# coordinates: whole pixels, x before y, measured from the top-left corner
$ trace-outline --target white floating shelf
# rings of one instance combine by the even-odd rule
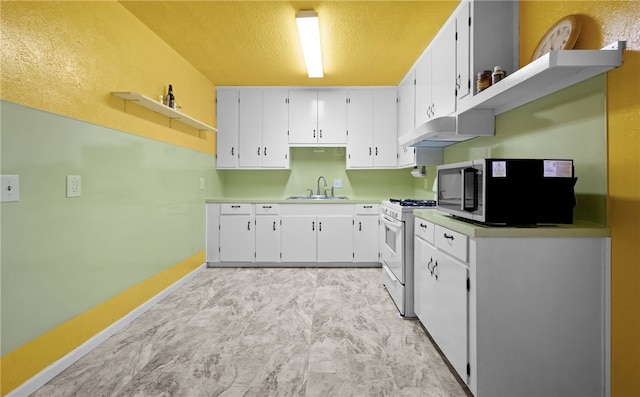
[[[132,92],[111,92],[115,96],[123,99],[126,101],[134,102],[138,105],[165,116],[171,119],[200,130],[217,131],[217,129],[169,107],[157,101],[138,93]]]
[[[600,50],[566,50],[549,52],[520,69],[514,72],[496,84],[473,96],[461,101],[459,105],[458,115],[474,109],[490,109],[497,115],[513,109],[595,76],[606,72],[622,65],[622,55],[626,42],[618,41]]]

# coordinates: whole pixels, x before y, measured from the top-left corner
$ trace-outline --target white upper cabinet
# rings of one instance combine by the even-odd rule
[[[471,22],[470,15],[470,4],[467,2],[462,2],[456,10],[454,14],[456,29],[456,94],[458,99],[463,98],[471,93],[472,81],[472,73],[470,70],[470,26]]]
[[[354,89],[349,92],[347,119],[348,136],[347,149],[347,168],[397,168],[397,142],[396,138],[397,132],[397,87],[377,87],[369,89]]]
[[[240,150],[239,167],[248,168],[255,168],[262,166],[262,152],[263,148],[262,141],[262,90],[259,88],[240,88],[239,93],[239,144]],[[251,114],[251,117],[246,116]]]
[[[289,90],[289,145],[294,146],[346,146],[346,90],[340,89],[312,90],[308,89]]]
[[[218,130],[216,135],[217,143],[216,165],[218,169],[233,169],[238,167],[238,130],[239,126],[238,101],[238,92],[236,88],[229,88],[225,87],[217,89],[217,124]]]
[[[290,164],[289,153],[288,134],[288,91],[285,89],[266,89],[263,91],[262,104],[263,123],[262,138],[263,145],[262,162],[262,167],[267,168],[273,168],[288,169]]]
[[[397,137],[414,129],[415,127],[415,67],[413,67],[405,76],[398,87],[397,100]],[[403,147],[396,141],[395,143],[398,148],[398,167],[401,168],[415,165],[415,148],[411,147]]]

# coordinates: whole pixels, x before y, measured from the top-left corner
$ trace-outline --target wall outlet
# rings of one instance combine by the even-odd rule
[[[2,175],[0,183],[1,189],[1,193],[0,202],[15,202],[19,201],[19,175]]]
[[[336,188],[343,188],[342,179],[334,179],[333,182],[333,187]]]
[[[205,180],[204,178],[200,178],[200,188],[201,190],[205,188]]]
[[[67,194],[65,195],[69,198],[76,197],[81,197],[81,175],[66,175],[66,190]]]

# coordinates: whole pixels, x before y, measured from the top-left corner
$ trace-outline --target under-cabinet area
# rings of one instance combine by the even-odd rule
[[[547,226],[532,228],[491,228],[458,221],[433,211],[425,212],[415,217],[415,313],[457,373],[476,397],[517,395],[608,396],[609,384],[609,306],[610,242],[608,228],[596,225]]]
[[[206,206],[206,259],[208,266],[314,266],[379,266],[379,250],[378,246],[379,226],[379,203],[287,204],[277,202],[246,203],[208,202]]]

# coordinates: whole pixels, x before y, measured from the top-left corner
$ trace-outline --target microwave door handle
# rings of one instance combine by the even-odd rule
[[[472,167],[462,169],[462,195],[461,210],[463,211],[472,212],[478,209],[478,186],[477,179],[478,175],[476,169]],[[467,184],[468,178],[472,178],[472,198],[473,202],[471,206],[467,206],[467,196],[469,192],[467,190],[468,182]]]

